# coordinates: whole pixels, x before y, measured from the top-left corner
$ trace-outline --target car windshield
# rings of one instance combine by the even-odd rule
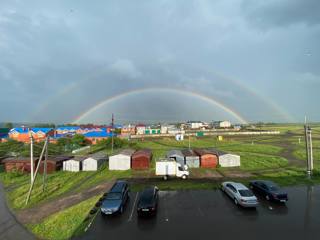
[[[249,190],[239,190],[240,195],[244,197],[250,197],[254,196],[252,192]]]
[[[119,193],[109,193],[106,198],[106,199],[111,200],[120,200],[121,198],[121,194]]]

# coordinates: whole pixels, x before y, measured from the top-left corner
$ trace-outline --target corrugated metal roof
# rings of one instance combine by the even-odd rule
[[[133,155],[133,157],[137,157],[141,155],[144,155],[151,156],[152,153],[150,149],[143,149],[136,151]]]
[[[78,126],[61,126],[55,129],[58,131],[65,131],[66,130],[71,131],[75,131],[81,128]]]
[[[196,153],[195,154],[193,150],[189,149],[184,149],[183,148],[182,153],[185,157],[193,156],[197,157],[198,155]]]
[[[207,149],[194,149],[194,152],[199,155],[201,156],[206,154],[219,155],[215,152]]]
[[[31,131],[35,133],[39,132],[40,131],[44,133],[47,133],[51,131],[52,130],[54,129],[52,128],[25,128],[19,127],[21,128],[15,128],[11,129],[9,133],[15,132],[22,133],[29,133],[29,131]]]
[[[119,154],[130,156],[132,156],[135,152],[135,150],[131,149],[126,149],[122,150]]]
[[[95,131],[89,132],[82,134],[86,137],[112,137],[112,135],[115,136],[117,135],[114,133],[108,133],[106,129],[102,130],[104,131]]]
[[[184,157],[184,155],[183,155],[181,150],[171,150],[167,153],[167,157],[178,156]]]

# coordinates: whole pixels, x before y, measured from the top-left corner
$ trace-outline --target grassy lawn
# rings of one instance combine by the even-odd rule
[[[240,169],[243,170],[255,170],[268,169],[286,167],[288,164],[288,160],[282,157],[269,155],[244,152],[240,152],[238,153],[241,157],[241,164]]]
[[[87,177],[93,173],[81,172],[77,173],[67,172],[61,172],[63,171],[48,175],[46,189],[43,193],[42,188],[42,177],[43,176],[39,175],[34,186],[30,200],[27,206],[25,204],[25,200],[30,186],[29,179],[29,175],[25,175],[20,178],[25,179],[26,176],[29,181],[23,181],[23,184],[19,186],[8,192],[7,196],[11,205],[12,209],[22,209],[27,207],[31,207],[39,203],[52,199],[61,195],[71,190],[73,190]]]
[[[196,138],[192,137],[190,142],[191,148],[214,148],[226,151],[237,152],[241,151],[244,152],[248,152],[268,154],[277,154],[282,151],[282,147],[265,144],[252,144],[250,139],[250,144],[247,140],[251,138],[249,136],[246,141],[242,140],[235,140],[229,137],[222,141],[217,141],[215,137],[210,137]],[[137,146],[140,148],[149,148],[153,150],[158,150],[167,151],[173,149],[179,149],[188,148],[189,144],[189,140],[179,141],[179,142],[172,138],[162,138],[164,139],[154,140],[151,139],[147,141],[137,141]],[[255,137],[254,143],[256,139]]]
[[[52,215],[45,219],[42,223],[33,225],[29,225],[27,226],[34,234],[40,238],[45,239],[57,239],[55,240],[64,239],[68,239],[72,237],[74,233],[79,231],[79,227],[83,229],[87,226],[84,226],[84,221],[88,215],[89,212],[101,196],[96,196],[89,199],[67,209]]]

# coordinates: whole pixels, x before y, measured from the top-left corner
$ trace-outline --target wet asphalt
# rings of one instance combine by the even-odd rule
[[[132,193],[124,213],[118,216],[108,217],[103,216],[99,213],[86,233],[77,239],[151,239],[155,240],[172,239],[304,239],[320,239],[320,186],[299,187],[286,188],[289,195],[289,201],[285,204],[281,204],[269,202],[258,196],[260,204],[256,209],[246,209],[236,206],[231,199],[219,190],[205,191],[160,191],[160,196],[158,212],[156,217],[143,219],[138,218],[136,211],[136,204],[139,193]]]
[[[6,204],[4,190],[2,185],[0,182],[0,239],[3,240],[11,240],[22,239],[24,240],[35,239],[35,237],[19,223],[11,213]]]

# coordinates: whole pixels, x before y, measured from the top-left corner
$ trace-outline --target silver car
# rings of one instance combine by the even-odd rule
[[[256,196],[247,187],[240,183],[230,182],[223,182],[221,186],[222,191],[226,193],[229,197],[233,199],[236,205],[240,205],[244,207],[255,207],[259,204],[258,203]]]

